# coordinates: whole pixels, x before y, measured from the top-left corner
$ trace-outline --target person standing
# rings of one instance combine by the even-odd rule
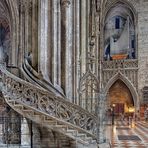
[[[144,117],[146,122],[148,121],[148,109],[147,107],[144,113]]]

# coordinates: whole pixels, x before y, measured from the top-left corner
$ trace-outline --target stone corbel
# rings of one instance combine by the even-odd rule
[[[68,8],[69,8],[70,3],[71,5],[71,0],[61,0],[61,6]]]

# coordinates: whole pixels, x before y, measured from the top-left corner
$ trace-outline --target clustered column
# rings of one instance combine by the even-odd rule
[[[38,59],[39,63],[38,71],[41,71],[42,74],[44,79],[47,79],[45,80],[49,81],[49,75],[48,77],[49,72],[48,63],[48,5],[49,7],[48,2],[48,0],[43,0],[45,1],[39,0],[38,2],[38,6],[39,12],[40,12],[38,17],[39,21],[38,25],[39,35],[38,33],[39,38],[38,43],[39,41],[38,45],[39,45],[38,49],[39,55]]]
[[[37,69],[38,59],[38,49],[37,44],[38,46],[37,42],[38,44],[38,29],[37,31],[38,25],[38,7],[37,0],[32,0],[32,30],[31,28],[32,32],[32,65],[34,69]]]
[[[73,80],[73,65],[72,61],[73,55],[72,56],[73,44],[73,11],[72,13],[73,8],[73,4],[71,0],[61,0],[61,17],[62,15],[61,24],[61,45],[62,55],[61,60],[62,66],[61,64],[62,72],[62,87],[64,90],[67,97],[68,98],[71,100],[72,100]]]

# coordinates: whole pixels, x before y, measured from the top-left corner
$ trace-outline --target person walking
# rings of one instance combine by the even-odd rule
[[[148,121],[148,109],[147,107],[144,113],[144,117],[146,122]]]

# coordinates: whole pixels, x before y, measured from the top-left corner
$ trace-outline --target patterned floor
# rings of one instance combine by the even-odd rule
[[[144,122],[146,121],[141,121],[133,122],[129,124],[128,123],[127,121],[116,121],[114,125],[115,126],[108,125],[107,132],[107,136],[111,144],[111,148],[148,148],[148,123]]]

